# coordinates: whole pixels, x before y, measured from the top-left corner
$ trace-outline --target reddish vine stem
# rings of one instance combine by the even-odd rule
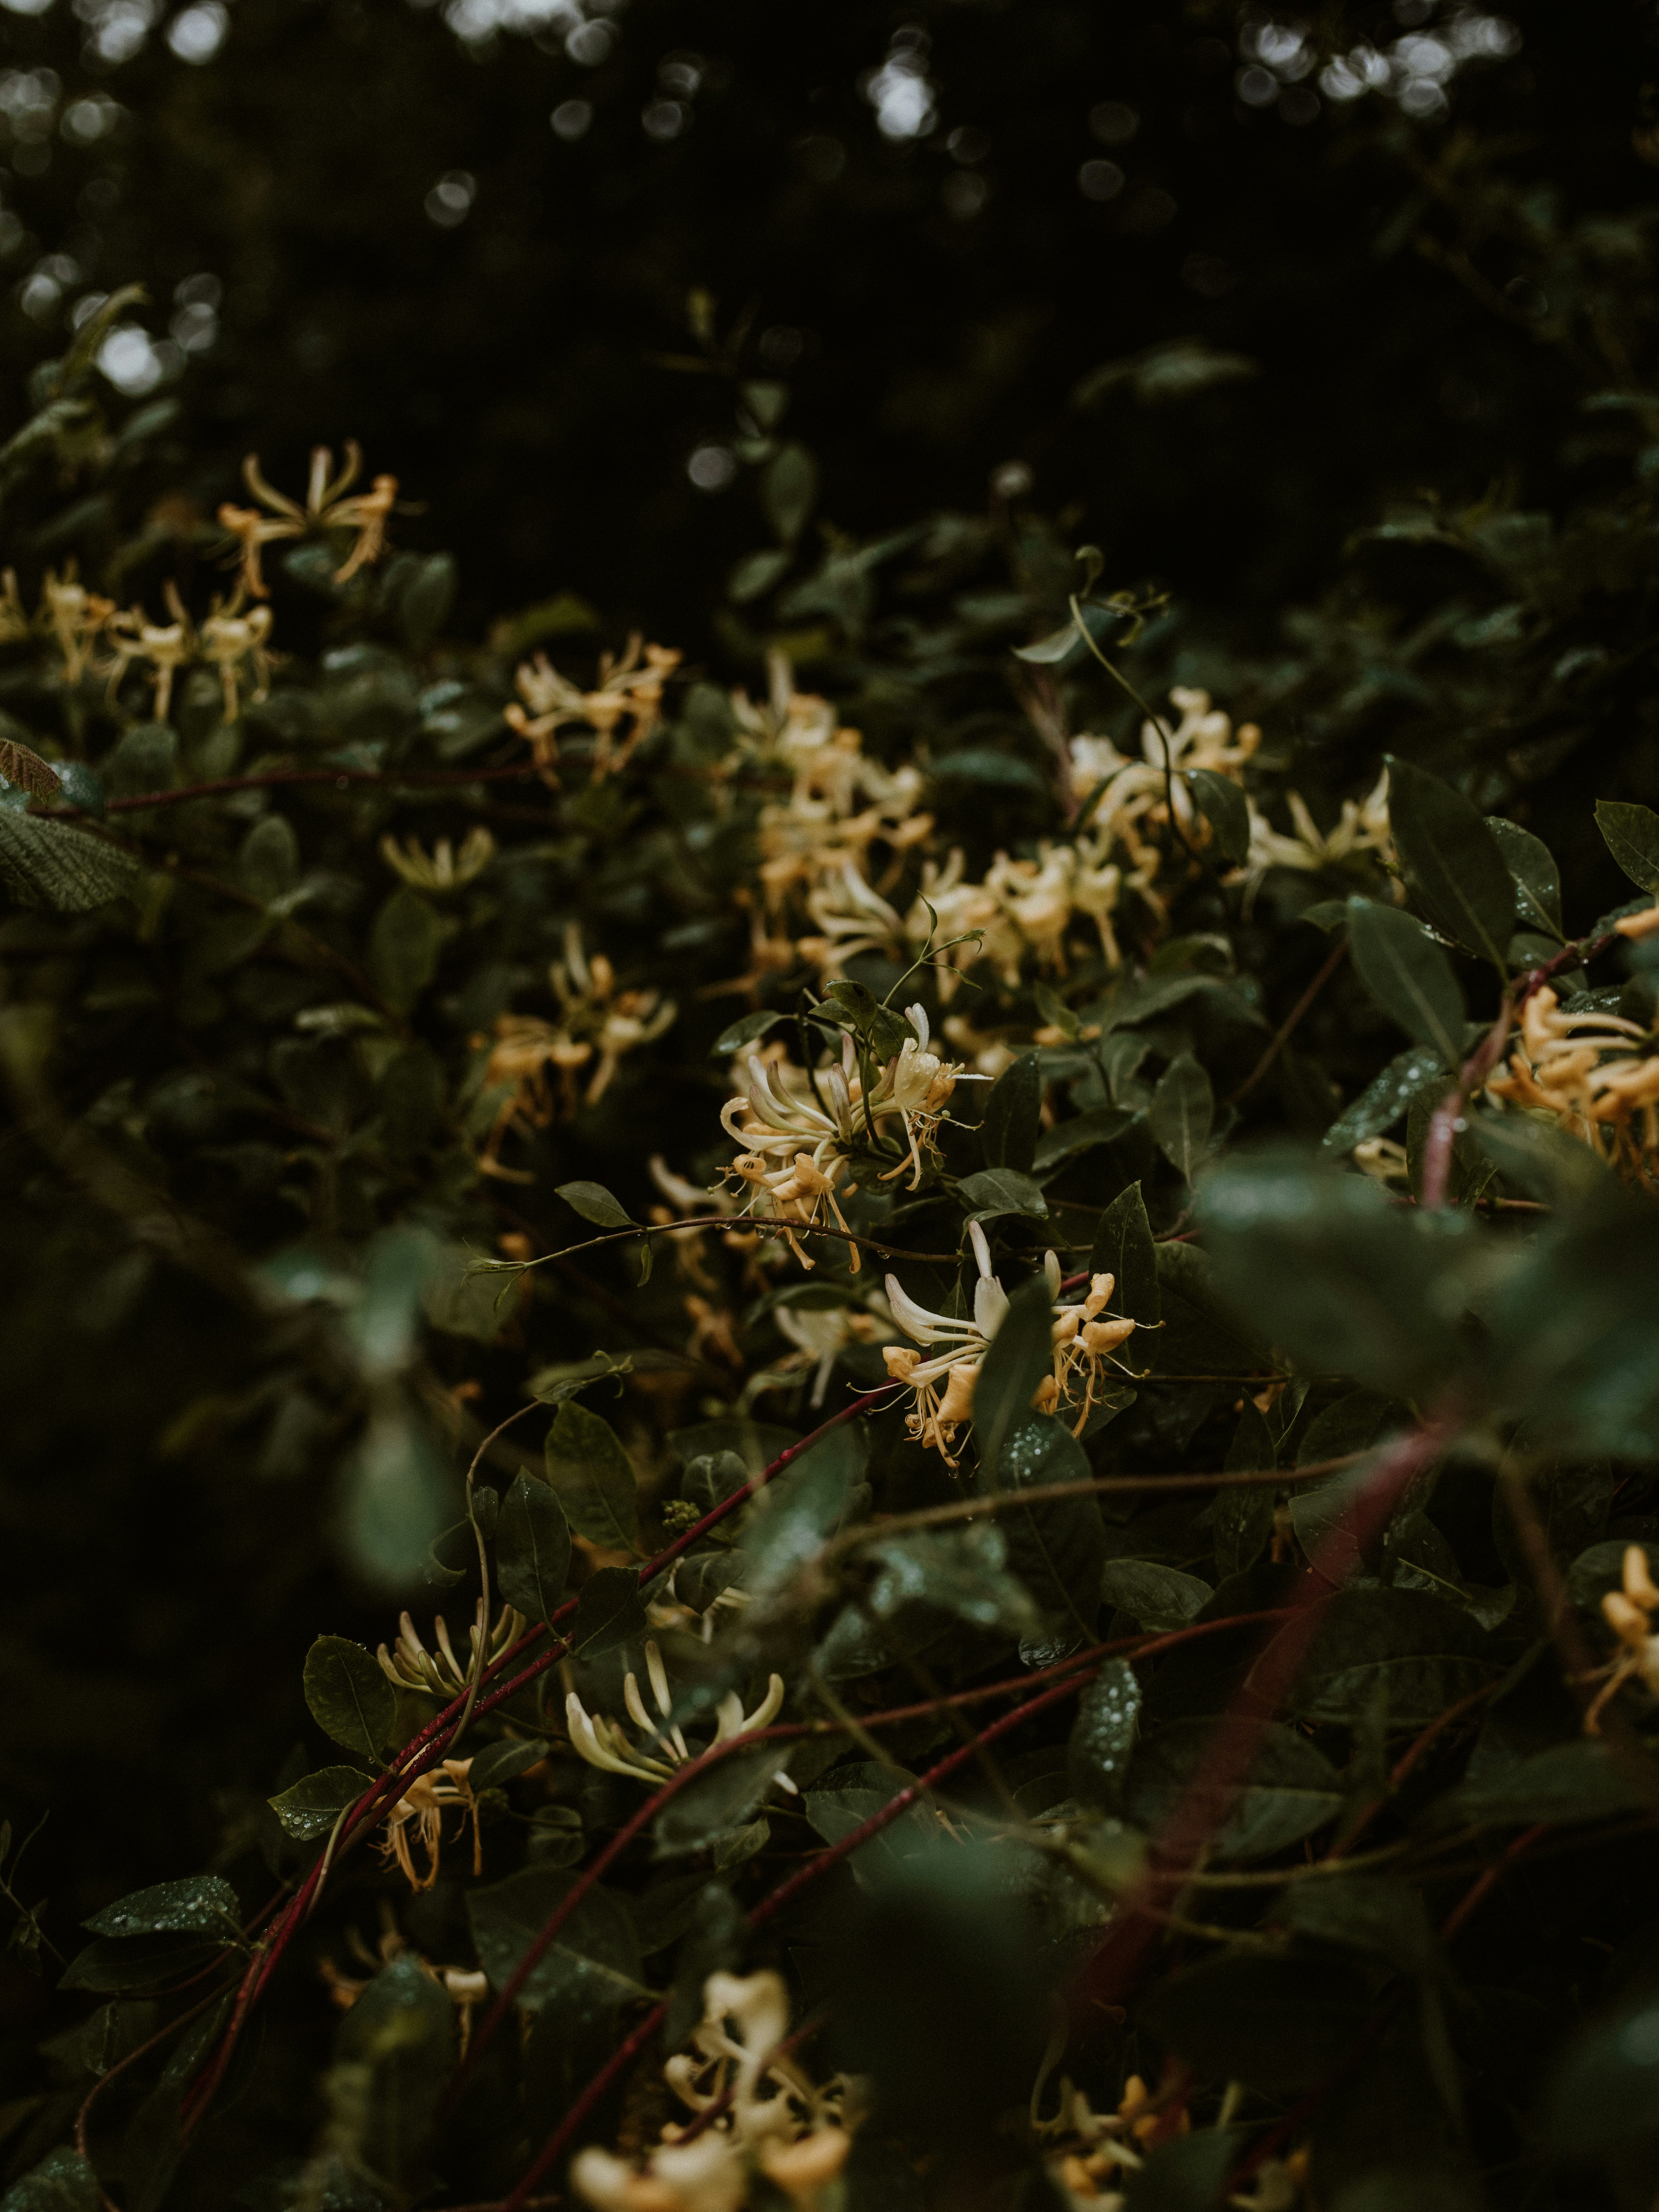
[[[978,1749],[1081,1688],[1094,1670],[1089,1669],[1054,1686],[979,1731],[973,1742],[959,1746],[876,1813],[763,1898],[747,1917],[751,1930],[764,1925],[831,1869],[906,1813],[927,1791],[938,1786],[975,1755]],[[569,2147],[591,2112],[655,2033],[666,2014],[666,2006],[655,2006],[587,2086],[500,2208],[500,2212],[523,2212],[538,2184]]]
[[[1308,1656],[1328,1601],[1345,1581],[1356,1545],[1362,1552],[1384,1528],[1406,1492],[1443,1449],[1452,1423],[1443,1412],[1381,1452],[1365,1484],[1328,1532],[1290,1601],[1285,1622],[1268,1639],[1213,1734],[1172,1814],[1153,1842],[1144,1881],[1125,1902],[1079,1983],[1077,1997],[1080,2008],[1115,2006],[1127,2001],[1164,1932],[1160,1908],[1180,1887],[1226,1818],[1261,1747],[1274,1716],[1291,1692]]]
[[[532,762],[468,769],[364,770],[337,767],[286,770],[222,779],[107,800],[105,811],[145,811],[248,790],[298,785],[415,784],[444,787],[533,777],[540,772]],[[48,817],[74,817],[89,811],[70,801],[46,805],[36,804],[27,809],[30,813]]]

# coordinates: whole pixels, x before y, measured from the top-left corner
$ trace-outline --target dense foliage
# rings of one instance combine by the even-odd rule
[[[555,127],[612,216],[743,127],[828,168],[858,221],[753,193],[842,274],[908,209],[933,270],[902,313],[869,311],[913,410],[876,419],[851,372],[817,391],[770,331],[672,258],[653,295],[689,333],[605,325],[582,428],[529,385],[474,426],[453,365],[423,368],[454,420],[428,453],[368,367],[408,333],[260,359],[263,335],[305,331],[257,195],[225,213],[200,187],[204,147],[240,161],[349,14],[245,11],[112,120],[70,74],[160,68],[117,7],[10,26],[16,169],[42,195],[125,141],[173,152],[118,176],[106,223],[154,227],[106,279],[173,275],[175,198],[265,270],[176,398],[142,301],[58,317],[0,467],[0,1054],[8,1392],[4,2210],[1650,2206],[1659,2172],[1659,725],[1651,121],[1602,49],[1480,15],[1154,19],[1060,186],[1088,233],[1041,238],[1056,191],[930,111],[978,70],[987,136],[1034,129],[1091,46],[1091,10],[942,11],[933,39],[854,9],[836,27],[885,71],[853,155],[710,51],[756,27],[684,9],[387,20],[386,100],[465,44],[478,143],[520,145],[532,52],[599,120]],[[1363,342],[1288,339],[1311,313],[1187,240],[1177,316],[1150,276],[1103,343],[1089,312],[950,422],[921,333],[933,290],[1012,298],[975,224],[1078,252],[1152,253],[1188,191],[1259,242],[1300,190],[1331,193],[1279,242],[1379,286]],[[494,375],[528,340],[461,303],[531,281],[506,251],[450,296],[435,263],[383,279]],[[688,347],[719,422],[623,452]],[[548,554],[545,499],[522,462],[561,440],[584,528]],[[1574,126],[1537,145],[1498,129],[1553,83]],[[306,408],[356,409],[353,445],[299,457]],[[446,172],[433,248],[465,233],[479,174]],[[1383,388],[1389,342],[1437,411]],[[643,154],[599,127],[646,97]]]

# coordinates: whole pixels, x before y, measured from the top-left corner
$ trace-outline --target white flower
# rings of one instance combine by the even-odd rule
[[[574,1690],[567,1697],[567,1723],[571,1746],[586,1762],[602,1770],[653,1783],[666,1780],[677,1767],[702,1753],[690,1750],[680,1729],[668,1725],[674,1702],[659,1650],[653,1639],[645,1644],[647,1674],[659,1717],[654,1721],[648,1713],[632,1671],[624,1679],[624,1700],[632,1721],[651,1744],[649,1751],[635,1745],[620,1724],[602,1715],[590,1716]],[[740,1696],[730,1692],[717,1706],[714,1744],[769,1725],[782,1705],[786,1686],[775,1672],[769,1677],[767,1694],[752,1714],[745,1714]]]

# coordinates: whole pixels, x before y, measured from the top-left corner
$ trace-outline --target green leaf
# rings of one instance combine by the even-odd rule
[[[243,841],[238,856],[238,872],[243,888],[266,906],[276,905],[294,890],[300,879],[301,865],[299,842],[292,825],[283,814],[272,812],[253,825]]]
[[[227,1935],[209,1941],[162,1935],[97,1939],[77,1953],[59,1980],[59,1988],[99,1993],[141,1995],[175,1985],[222,1960],[232,1939]]]
[[[726,1757],[677,1794],[660,1811],[653,1827],[656,1857],[664,1859],[711,1847],[750,1825],[774,1786],[776,1775],[787,1760],[787,1747],[763,1743]]]
[[[1216,1957],[1176,1972],[1154,1989],[1138,2008],[1143,2023],[1206,2081],[1236,2080],[1273,2096],[1308,2087],[1334,2071],[1358,2040],[1370,2017],[1366,1983],[1352,1967],[1318,1960],[1234,1954]]]
[[[370,2172],[386,2178],[404,2203],[422,2192],[428,2144],[435,2130],[440,2095],[453,2064],[456,2039],[455,2009],[447,1991],[413,1954],[405,1953],[380,1970],[345,2014],[335,2037],[335,2063],[354,2069],[353,2112],[356,2154]]]
[[[1603,800],[1596,803],[1595,812],[1596,823],[1615,862],[1632,881],[1646,892],[1659,893],[1659,813],[1640,804]]]
[[[549,1623],[562,1601],[571,1556],[570,1529],[563,1510],[549,1485],[522,1472],[514,1481],[501,1508],[495,1532],[496,1580],[501,1596],[530,1620]]]
[[[1383,1133],[1395,1125],[1413,1104],[1432,1097],[1437,1100],[1446,1094],[1447,1060],[1437,1048],[1417,1046],[1397,1056],[1328,1128],[1322,1141],[1325,1150],[1334,1154],[1347,1154],[1358,1144]]]
[[[444,939],[444,926],[433,903],[407,885],[401,885],[383,902],[370,937],[369,965],[371,975],[386,1000],[400,1012],[409,1012],[435,974]]]
[[[268,1800],[287,1834],[305,1842],[330,1834],[343,1811],[362,1796],[372,1785],[373,1777],[349,1766],[336,1765],[316,1771]]]
[[[474,1790],[497,1788],[539,1763],[548,1755],[549,1745],[538,1740],[503,1739],[487,1745],[473,1756],[468,1779]],[[577,1819],[573,1808],[552,1808]]]
[[[1563,937],[1559,869],[1547,846],[1532,832],[1501,817],[1488,816],[1487,823],[1509,867],[1515,884],[1516,919],[1523,927],[1540,931],[1559,943]]]
[[[878,1569],[862,1599],[865,1607],[879,1620],[900,1618],[913,1605],[949,1614],[971,1626],[1015,1638],[1037,1632],[1041,1618],[1024,1587],[1006,1571],[1006,1545],[1001,1530],[992,1522],[977,1528],[917,1531],[866,1545],[863,1555]]]
[[[1140,1328],[1157,1328],[1162,1318],[1156,1247],[1150,1227],[1139,1181],[1121,1193],[1104,1211],[1096,1230],[1089,1262],[1091,1273],[1109,1272],[1115,1278],[1110,1310],[1134,1319]]]
[[[1112,1808],[1116,1806],[1136,1738],[1142,1703],[1141,1687],[1130,1664],[1121,1657],[1106,1660],[1082,1694],[1066,1748],[1066,1777],[1071,1791],[1082,1803]]]
[[[1389,775],[1389,816],[1394,838],[1414,891],[1431,926],[1442,935],[1486,957],[1503,973],[1515,919],[1515,884],[1494,834],[1477,808],[1453,787],[1396,756],[1387,756]]]
[[[1214,1594],[1210,1583],[1160,1562],[1121,1558],[1107,1560],[1102,1574],[1100,1600],[1126,1613],[1141,1628],[1163,1632],[1182,1627],[1195,1619]]]
[[[726,596],[736,605],[745,605],[770,591],[788,571],[793,556],[788,548],[771,548],[757,550],[738,559],[728,574]]]
[[[1443,1971],[1443,1960],[1422,1890],[1406,1878],[1392,1875],[1347,1874],[1288,1884],[1274,1908],[1274,1918],[1300,1935],[1379,1957],[1413,1978],[1431,1979]]]
[[[723,1030],[710,1048],[710,1057],[724,1058],[732,1056],[758,1040],[786,1017],[783,1013],[762,1009],[743,1016]]]
[[[525,1386],[527,1395],[544,1403],[558,1407],[595,1381],[623,1376],[635,1371],[636,1355],[626,1352],[616,1357],[602,1350],[584,1361],[557,1363],[536,1370]]]
[[[568,1632],[573,1652],[591,1658],[644,1636],[647,1626],[645,1607],[640,1596],[638,1575],[627,1567],[599,1568],[581,1587],[575,1616]]]
[[[1272,1856],[1319,1829],[1334,1817],[1343,1802],[1342,1778],[1310,1741],[1288,1725],[1271,1723],[1243,1786],[1217,1826],[1212,1855],[1224,1864]],[[1155,1835],[1180,1805],[1209,1752],[1218,1729],[1228,1724],[1203,1717],[1170,1721],[1143,1740],[1130,1766],[1124,1800],[1125,1814],[1138,1826]],[[1218,1819],[1223,1807],[1218,1797],[1212,1816]]]
[[[1656,1793],[1639,1765],[1634,1768],[1602,1742],[1583,1739],[1551,1747],[1467,1780],[1434,1802],[1425,1818],[1429,1825],[1565,1826],[1597,1821],[1652,1808]]]
[[[113,1938],[167,1933],[186,1933],[210,1936],[223,1941],[240,1941],[241,1913],[235,1891],[219,1876],[200,1875],[169,1881],[132,1893],[93,1915],[82,1924],[94,1935]]]
[[[757,1494],[744,1513],[741,1540],[747,1564],[745,1585],[759,1600],[770,1600],[789,1587],[804,1563],[830,1538],[867,1509],[870,1493],[863,1480],[869,1449],[867,1431],[860,1425],[846,1425],[823,1437]]]
[[[9,807],[0,807],[0,882],[21,906],[63,913],[88,912],[134,890],[140,874],[138,860],[121,847],[68,823],[27,815]]]
[[[1273,1488],[1269,1484],[1237,1486],[1218,1491],[1212,1512],[1213,1548],[1218,1574],[1223,1577],[1242,1572],[1255,1564],[1269,1542],[1274,1522]],[[1224,1467],[1224,1473],[1261,1472],[1277,1466],[1277,1453],[1269,1425],[1251,1398],[1246,1395]]]
[[[1464,1267],[1474,1255],[1468,1216],[1396,1208],[1368,1178],[1305,1165],[1297,1155],[1286,1152],[1228,1164],[1206,1177],[1199,1212],[1214,1256],[1217,1285],[1240,1316],[1280,1343],[1304,1370],[1342,1373],[1401,1395],[1416,1396],[1457,1365],[1462,1349],[1452,1332],[1466,1301]]]
[[[103,2212],[106,2202],[89,2160],[66,2146],[49,2151],[44,2159],[11,2184],[0,2198],[0,2212]]]
[[[613,1430],[600,1418],[570,1400],[562,1404],[546,1439],[544,1455],[548,1480],[574,1531],[606,1549],[632,1552],[638,1549],[637,1489],[633,1468]]]
[[[1248,860],[1250,841],[1250,826],[1248,800],[1241,784],[1212,770],[1194,769],[1184,771],[1200,812],[1209,823],[1225,857],[1237,866],[1243,866]]]
[[[1040,1218],[1047,1217],[1047,1202],[1038,1184],[1026,1175],[1008,1168],[992,1168],[966,1176],[957,1183],[958,1194],[971,1209],[968,1219],[984,1221],[1012,1213]]]
[[[1043,1088],[1038,1054],[1029,1051],[1017,1057],[996,1080],[987,1097],[981,1129],[984,1159],[988,1168],[1009,1168],[1025,1175],[1030,1171],[1040,1128]]]
[[[1501,1359],[1498,1387],[1505,1407],[1534,1420],[1540,1440],[1571,1438],[1573,1455],[1580,1459],[1603,1453],[1640,1460],[1659,1454],[1659,1336],[1651,1318],[1659,1310],[1659,1224],[1650,1203],[1626,1201],[1597,1207],[1587,1216],[1549,1224],[1522,1265],[1500,1279],[1483,1313]]]
[[[974,1391],[974,1426],[982,1481],[988,1488],[1003,1486],[1001,1462],[1006,1443],[1025,1419],[1039,1383],[1051,1371],[1053,1360],[1052,1303],[1045,1274],[1038,1273],[1017,1287],[1009,1298],[1008,1308],[985,1354]]]
[[[1348,901],[1350,945],[1356,969],[1375,1003],[1419,1044],[1434,1048],[1449,1072],[1461,1066],[1467,1009],[1463,994],[1445,953],[1415,918],[1395,908],[1356,896]]]
[[[761,483],[761,504],[769,522],[784,545],[793,545],[817,501],[818,470],[813,457],[805,446],[793,441],[783,446],[769,462]]]
[[[1045,1175],[1093,1147],[1115,1141],[1134,1126],[1139,1116],[1132,1109],[1109,1106],[1090,1109],[1043,1133],[1036,1143],[1031,1165],[1037,1175]]]
[[[1152,1138],[1167,1159],[1189,1182],[1207,1153],[1214,1112],[1214,1098],[1208,1074],[1194,1057],[1184,1052],[1171,1061],[1158,1085],[1147,1112],[1147,1126]]]
[[[1082,641],[1079,631],[1074,621],[1068,623],[1028,646],[1012,648],[1014,656],[1028,663],[1042,665],[1054,665],[1065,661]]]
[[[1099,1607],[1106,1532],[1094,1497],[1082,1495],[1002,1510],[997,1516],[1007,1545],[1009,1564],[1052,1625],[1053,1635],[1066,1644],[1091,1637]],[[1049,1414],[1027,1415],[1009,1428],[996,1465],[995,1487],[1006,1492],[1089,1479],[1089,1460],[1066,1425]]]
[[[1464,1611],[1432,1595],[1408,1589],[1370,1587],[1344,1589],[1328,1601],[1291,1699],[1292,1711],[1312,1719],[1349,1722],[1370,1697],[1385,1687],[1390,1725],[1421,1725],[1437,1717],[1445,1708],[1492,1679],[1499,1671],[1489,1639]]]
[[[601,1887],[589,1889],[528,1978],[518,2002],[533,2012],[550,2005],[577,2007],[598,2002],[611,2010],[651,1994],[641,1983],[641,1965],[631,1920],[622,1899]],[[531,1867],[496,1884],[470,1892],[466,1909],[479,1963],[497,1992],[506,1986],[535,1937],[568,1895],[579,1875],[570,1869]]]
[[[603,1229],[619,1229],[638,1226],[614,1195],[600,1183],[586,1181],[575,1181],[556,1187],[556,1194],[583,1219]]]
[[[397,617],[399,628],[411,653],[424,655],[440,637],[453,608],[459,584],[459,570],[453,554],[438,552],[416,559],[397,597]]]
[[[324,1635],[313,1643],[305,1663],[302,1684],[308,1709],[319,1727],[334,1741],[378,1765],[392,1733],[397,1694],[374,1657],[363,1646],[342,1637]]]

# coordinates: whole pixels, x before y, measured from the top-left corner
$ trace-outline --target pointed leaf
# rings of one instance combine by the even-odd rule
[[[514,1480],[501,1506],[495,1532],[497,1583],[501,1596],[530,1620],[549,1623],[562,1601],[572,1553],[569,1525],[558,1499],[548,1484],[523,1473]]]
[[[336,1765],[316,1771],[268,1800],[287,1834],[307,1842],[330,1834],[341,1814],[372,1786],[373,1777],[349,1766]]]
[[[1629,878],[1647,892],[1659,893],[1659,812],[1639,804],[1602,800],[1595,804],[1595,822],[1615,861]]]
[[[617,1229],[637,1226],[621,1204],[605,1187],[590,1181],[574,1181],[556,1187],[556,1194],[584,1219],[601,1228]]]
[[[1243,866],[1248,859],[1250,842],[1250,826],[1248,800],[1241,784],[1212,770],[1195,769],[1185,772],[1200,811],[1211,827],[1224,854],[1235,866]]]
[[[1515,882],[1516,919],[1524,928],[1540,930],[1559,942],[1563,935],[1559,869],[1547,846],[1531,832],[1502,817],[1492,816],[1486,817]]]
[[[1110,1272],[1116,1279],[1109,1310],[1134,1319],[1141,1328],[1156,1328],[1162,1318],[1156,1252],[1139,1181],[1120,1194],[1104,1211],[1097,1225],[1090,1257],[1091,1273]]]
[[[1420,1044],[1434,1048],[1449,1072],[1462,1066],[1463,1027],[1468,1015],[1462,992],[1445,952],[1416,919],[1399,908],[1354,896],[1348,902],[1350,945],[1355,965],[1374,1002]]]
[[[1396,846],[1424,912],[1435,930],[1472,951],[1483,955],[1502,971],[1515,922],[1515,884],[1496,838],[1479,809],[1451,786],[1397,757],[1389,756],[1390,822]]]
[[[547,1478],[574,1532],[605,1549],[634,1552],[638,1547],[637,1491],[633,1468],[617,1436],[606,1422],[570,1400],[562,1404],[545,1443]]]
[[[974,1424],[982,1480],[987,1486],[999,1486],[1002,1480],[1000,1463],[1005,1444],[1028,1416],[1036,1389],[1053,1367],[1052,1304],[1045,1275],[1038,1273],[1018,1287],[1010,1297],[1008,1308],[984,1358],[974,1392]]]
[[[397,1693],[374,1657],[364,1647],[340,1636],[322,1636],[313,1644],[304,1665],[303,1686],[307,1706],[319,1726],[333,1740],[378,1765],[393,1724]]]
[[[987,1098],[981,1126],[981,1142],[988,1168],[1006,1167],[1024,1174],[1030,1170],[1040,1127],[1043,1087],[1037,1054],[1030,1051],[1018,1056],[995,1081]]]
[[[574,1621],[569,1631],[572,1650],[590,1658],[643,1636],[647,1626],[646,1612],[639,1594],[639,1576],[626,1567],[607,1567],[598,1570],[582,1586]]]
[[[1182,1054],[1170,1064],[1156,1089],[1147,1113],[1148,1129],[1164,1156],[1189,1182],[1206,1154],[1213,1118],[1214,1101],[1209,1076],[1191,1054]]]

